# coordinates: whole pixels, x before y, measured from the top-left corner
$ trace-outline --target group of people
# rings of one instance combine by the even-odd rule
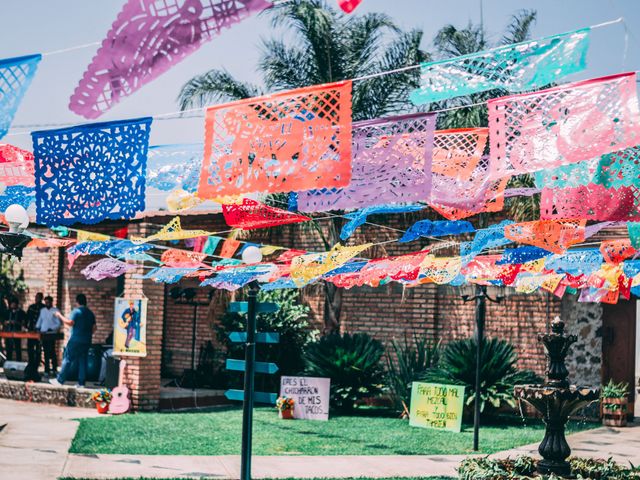
[[[87,297],[81,293],[76,296],[77,307],[66,317],[53,304],[53,299],[50,295],[46,297],[41,293],[36,293],[35,302],[28,307],[26,312],[21,308],[18,299],[14,297],[10,298],[6,312],[0,319],[0,323],[3,331],[15,332],[28,331],[41,333],[40,339],[27,339],[28,360],[38,368],[41,360],[41,350],[44,351],[44,371],[49,378],[49,382],[55,385],[64,384],[69,375],[72,365],[77,364],[78,368],[78,386],[85,386],[88,353],[92,340],[92,336],[96,328],[95,316],[87,306]],[[54,334],[59,332],[64,326],[71,327],[71,332],[64,352],[62,365],[59,374],[57,362],[56,341],[55,336],[46,334]],[[20,338],[5,338],[4,345],[7,360],[22,361],[22,343]]]

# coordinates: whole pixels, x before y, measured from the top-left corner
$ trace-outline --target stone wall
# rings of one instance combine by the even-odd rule
[[[4,398],[37,403],[43,403],[64,406],[71,406],[87,408],[95,408],[95,403],[90,399],[95,390],[85,389],[78,389],[68,386],[59,387],[50,385],[46,383],[38,383],[7,380],[3,378],[0,381],[0,398]]]
[[[562,301],[562,319],[565,323],[565,333],[576,335],[579,339],[571,348],[566,361],[570,374],[569,378],[571,382],[577,385],[596,386],[601,385],[602,347],[602,326],[603,306],[598,303],[581,303],[577,301],[577,295],[565,295]]]

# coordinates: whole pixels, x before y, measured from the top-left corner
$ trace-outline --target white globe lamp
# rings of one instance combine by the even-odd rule
[[[29,223],[29,216],[25,208],[20,205],[16,204],[12,204],[5,210],[4,215],[7,222],[9,226],[9,233],[21,233],[28,227]]]
[[[262,262],[262,253],[258,247],[252,246],[247,246],[242,252],[242,261],[246,264],[254,264]]]

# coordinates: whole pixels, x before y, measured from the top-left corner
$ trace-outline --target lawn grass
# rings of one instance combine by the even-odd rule
[[[472,454],[472,426],[464,426],[461,433],[450,432],[410,427],[407,420],[376,416],[336,416],[327,422],[296,420],[280,420],[274,408],[257,408],[254,415],[253,455],[406,455],[429,454]],[[217,455],[240,455],[241,423],[241,410],[237,408],[226,408],[208,412],[180,413],[140,413],[129,415],[81,419],[79,428],[70,448],[70,453],[93,454]],[[541,441],[544,432],[541,420],[525,420],[515,417],[482,427],[480,438],[480,453],[487,454]],[[580,422],[570,422],[569,433],[596,426]]]

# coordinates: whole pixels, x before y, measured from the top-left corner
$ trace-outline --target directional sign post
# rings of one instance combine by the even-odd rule
[[[255,362],[255,343],[279,343],[279,334],[271,332],[256,333],[256,313],[276,313],[280,307],[276,304],[267,302],[257,303],[258,284],[253,282],[249,285],[248,302],[232,302],[229,306],[229,312],[247,314],[246,332],[231,332],[229,336],[232,342],[245,343],[245,360],[227,359],[226,364],[227,370],[238,371],[244,371],[244,390],[227,390],[224,395],[231,400],[243,400],[243,408],[242,441],[241,460],[241,480],[251,480],[252,431],[253,413],[253,406],[254,402],[275,404],[278,394],[254,391],[254,381],[255,373],[272,374],[278,372],[278,367],[275,363],[267,362]]]

